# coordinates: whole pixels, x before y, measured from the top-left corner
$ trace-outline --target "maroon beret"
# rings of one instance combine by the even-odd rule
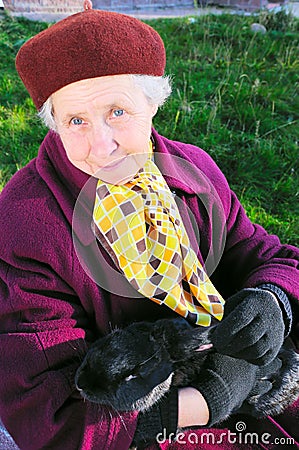
[[[166,61],[164,44],[160,36],[154,29],[137,19],[123,14],[97,10],[89,10],[70,16],[51,26],[27,41],[20,49],[16,58],[16,68],[22,80],[38,109],[39,109],[52,93],[69,84],[84,79],[111,75],[128,74],[141,74],[159,76],[163,75]]]

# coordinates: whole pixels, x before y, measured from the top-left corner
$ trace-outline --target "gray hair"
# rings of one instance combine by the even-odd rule
[[[170,95],[172,90],[171,85],[171,80],[169,76],[163,76],[135,75],[131,75],[132,78],[136,86],[140,87],[151,105],[157,105],[158,107],[162,106]],[[54,116],[53,111],[53,103],[51,95],[43,105],[39,111],[38,115],[47,127],[51,129],[56,130],[56,125]]]

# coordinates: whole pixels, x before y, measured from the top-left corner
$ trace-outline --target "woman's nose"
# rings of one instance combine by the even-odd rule
[[[108,125],[104,124],[97,124],[92,130],[90,138],[91,154],[99,158],[106,158],[115,150],[117,146],[113,138],[113,131]]]

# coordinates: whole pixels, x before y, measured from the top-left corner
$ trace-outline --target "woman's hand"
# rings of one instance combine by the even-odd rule
[[[208,416],[205,416],[206,424],[209,427],[221,422],[238,409],[242,404],[254,387],[256,380],[256,374],[259,367],[244,360],[233,358],[229,356],[211,352],[208,356],[196,379],[191,383],[192,387],[199,391],[204,398],[209,411]],[[201,411],[199,411],[199,404],[197,413],[205,414]],[[198,421],[204,417],[197,417]],[[202,401],[200,406],[203,407]],[[267,385],[267,389],[271,388]]]
[[[237,358],[245,359],[254,364],[261,365],[270,363],[277,355],[283,343],[284,338],[285,328],[281,307],[273,294],[266,290],[255,288],[253,289],[244,289],[239,292],[227,300],[224,309],[224,318],[215,329],[212,335],[212,341],[215,348],[218,352]]]
[[[208,406],[204,398],[200,392],[196,389],[192,387],[187,387],[185,388],[179,389],[178,398],[178,427],[181,428],[206,425],[209,420],[209,411]]]

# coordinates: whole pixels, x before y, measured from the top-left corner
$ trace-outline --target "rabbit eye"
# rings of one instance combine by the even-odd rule
[[[138,377],[139,376],[135,375],[132,374],[128,376],[125,378],[126,383],[127,382]]]

